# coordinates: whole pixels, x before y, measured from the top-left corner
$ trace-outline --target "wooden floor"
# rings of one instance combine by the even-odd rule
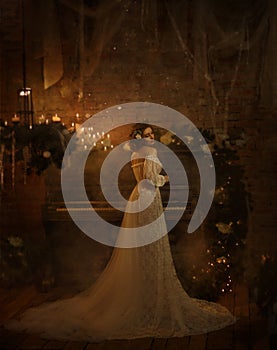
[[[233,293],[220,299],[220,303],[224,305],[239,318],[236,324],[221,330],[203,335],[179,338],[161,339],[146,338],[134,340],[123,340],[107,341],[100,343],[74,342],[72,341],[63,342],[54,340],[45,340],[33,335],[19,334],[8,331],[2,327],[0,329],[0,349],[37,349],[90,350],[179,350],[228,350],[232,349],[239,350],[266,350],[270,349],[269,338],[267,326],[267,320],[261,317],[255,304],[249,301],[249,297],[248,288],[240,285],[236,287]],[[21,312],[32,305],[37,305],[44,301],[49,301],[57,299],[62,292],[61,289],[55,288],[47,293],[38,293],[35,287],[31,286],[20,289],[6,290],[0,290],[0,299],[1,313],[0,317],[1,325],[8,319]]]

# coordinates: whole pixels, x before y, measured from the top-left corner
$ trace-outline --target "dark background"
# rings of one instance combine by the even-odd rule
[[[276,131],[276,62],[277,58],[276,37],[276,4],[274,0],[221,1],[217,0],[127,1],[88,1],[68,0],[26,1],[2,0],[0,6],[0,116],[10,124],[12,116],[20,110],[20,100],[17,93],[24,83],[24,66],[27,87],[32,87],[35,123],[43,115],[50,120],[55,113],[62,118],[62,122],[69,128],[72,122],[82,122],[89,116],[110,106],[126,102],[147,101],[166,105],[186,115],[198,127],[212,132],[219,144],[234,130],[243,135],[243,144],[237,148],[240,164],[244,171],[242,179],[251,198],[248,210],[246,249],[243,258],[246,278],[258,270],[264,256],[273,256],[276,252],[276,154],[277,150]],[[40,175],[30,174],[24,186],[21,165],[17,163],[15,188],[11,190],[9,169],[5,178],[6,186],[1,193],[1,219],[2,235],[20,235],[33,238],[50,237],[50,249],[55,250],[56,269],[63,271],[58,275],[61,280],[82,283],[86,277],[93,279],[106,263],[111,250],[88,240],[70,222],[54,224],[42,217],[45,203],[57,202],[60,172],[54,165]],[[178,238],[174,254],[177,266],[183,267],[200,259],[198,252],[206,247],[201,233],[186,237],[182,224],[176,228]],[[112,137],[115,144],[125,140],[130,130],[119,129]],[[85,262],[74,259],[81,254]],[[94,167],[99,160],[95,154]]]

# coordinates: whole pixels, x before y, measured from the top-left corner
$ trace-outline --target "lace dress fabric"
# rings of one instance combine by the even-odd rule
[[[55,339],[98,341],[109,339],[129,339],[145,337],[179,337],[200,334],[220,329],[235,322],[235,317],[224,307],[216,303],[189,297],[183,288],[176,274],[167,234],[151,244],[135,248],[114,248],[112,256],[108,264],[98,279],[91,287],[71,298],[43,304],[37,307],[28,309],[19,319],[10,320],[5,327],[15,330],[38,334],[43,337]],[[151,222],[157,218],[162,218],[153,226],[153,230],[163,230],[166,234],[166,226],[163,216],[163,209],[159,187],[164,185],[166,179],[160,174],[162,166],[156,155],[151,154],[139,159],[133,159],[132,166],[137,183],[130,197],[129,201],[137,200],[139,195],[138,185],[141,180],[146,179],[155,185],[155,191],[154,200],[148,208],[138,213],[125,213],[121,227],[138,227]],[[146,192],[140,191],[140,195],[144,196],[148,189],[144,188]]]

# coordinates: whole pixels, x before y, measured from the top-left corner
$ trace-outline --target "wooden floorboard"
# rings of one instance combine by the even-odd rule
[[[101,349],[110,350],[117,350],[121,349],[124,350],[128,350],[129,348],[129,341],[127,340],[109,340],[111,341],[107,341],[97,344],[89,344],[89,345],[85,350],[89,349],[90,350],[103,350]]]
[[[55,340],[49,340],[44,344],[43,349],[46,350],[60,350],[64,349],[64,348],[66,344],[66,342]]]
[[[140,339],[135,339],[130,341],[128,345],[128,350],[137,350],[135,349],[144,350],[150,350],[153,340],[152,338],[142,338]]]
[[[184,350],[188,350],[189,348],[189,343],[190,337],[185,337],[183,338],[169,338],[167,341],[165,350],[177,350],[181,349]]]
[[[205,334],[201,335],[199,335],[191,336],[188,350],[204,350],[206,349],[207,339],[207,335]]]
[[[83,342],[74,341],[70,342],[65,343],[67,344],[63,347],[63,350],[82,350],[86,349],[89,344],[87,342]],[[93,349],[93,350],[96,348],[91,348],[91,350]]]
[[[7,299],[1,305],[0,324],[2,325],[5,320],[15,316],[18,312],[23,311],[23,309],[26,305],[30,305],[33,299],[37,297],[38,296],[38,292],[36,290],[33,286],[29,286],[18,290],[17,293],[7,293],[9,294]]]
[[[207,343],[206,350],[232,350],[233,348],[233,335],[234,337],[233,330],[233,326],[229,326],[221,330],[210,333],[207,337]]]
[[[19,334],[6,330],[3,328],[1,328],[0,331],[0,349],[3,350],[11,350],[18,349],[20,345],[27,337],[27,335],[25,334]]]
[[[0,327],[0,350],[29,350],[34,349],[39,350],[43,349],[47,350],[270,350],[269,334],[267,326],[267,319],[262,317],[256,305],[249,298],[249,294],[247,286],[243,285],[239,285],[234,287],[234,292],[220,298],[219,302],[226,307],[238,317],[238,321],[233,325],[217,331],[206,334],[180,338],[171,338],[167,339],[159,338],[155,339],[151,338],[146,338],[131,340],[116,340],[94,343],[71,341],[62,341],[42,339],[34,335],[18,334]],[[42,302],[55,300],[61,297],[70,297],[72,292],[63,290],[58,288],[53,288],[49,293],[39,293],[34,286],[29,286],[24,288],[7,291],[0,289],[0,300],[1,312],[0,319],[1,323],[19,313],[29,307],[41,304]]]
[[[48,341],[40,338],[40,337],[32,335],[29,335],[21,342],[18,348],[18,349],[22,350],[29,349],[34,349],[32,350],[42,349],[46,343]]]
[[[156,338],[158,339],[153,339],[153,342],[151,346],[151,350],[166,350],[167,340],[168,339],[162,338]]]

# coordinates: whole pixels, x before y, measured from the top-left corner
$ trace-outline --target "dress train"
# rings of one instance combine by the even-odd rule
[[[173,261],[163,214],[163,210],[159,187],[164,185],[165,179],[160,173],[162,166],[155,154],[142,154],[141,159],[134,159],[132,163],[133,171],[138,183],[143,179],[147,179],[156,186],[154,199],[150,206],[139,213],[125,213],[121,227],[139,227],[159,218],[149,234],[155,236],[156,232],[164,232],[164,236],[150,244],[134,248],[114,248],[110,261],[98,279],[91,287],[71,298],[59,300],[28,309],[19,319],[9,320],[5,327],[13,330],[34,333],[46,338],[66,340],[75,340],[98,341],[109,339],[130,339],[146,337],[180,337],[205,333],[223,328],[234,323],[236,319],[226,308],[216,303],[189,297],[183,288],[177,276]],[[139,199],[138,184],[131,193],[130,202]],[[119,235],[119,239],[125,236]]]

